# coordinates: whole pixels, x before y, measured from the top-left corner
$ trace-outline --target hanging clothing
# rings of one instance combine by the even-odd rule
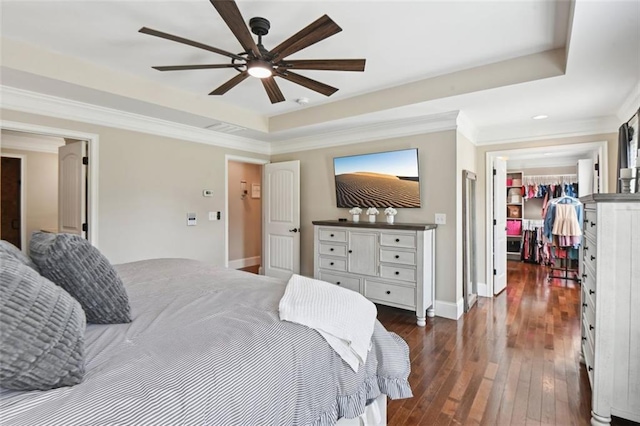
[[[581,236],[582,232],[580,228],[580,223],[578,220],[576,210],[574,206],[567,204],[560,204],[556,206],[555,219],[553,225],[552,233],[559,236],[572,237],[577,236]]]

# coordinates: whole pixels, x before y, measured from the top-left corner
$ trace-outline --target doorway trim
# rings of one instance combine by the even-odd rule
[[[229,266],[229,218],[228,220],[229,204],[228,177],[228,165],[229,161],[232,161],[244,163],[257,164],[263,166],[270,163],[268,159],[263,159],[248,157],[227,154],[225,155],[224,182],[224,221],[225,247],[224,266],[228,268]],[[264,223],[264,214],[262,220]]]
[[[99,134],[80,132],[66,129],[49,127],[28,123],[2,120],[0,123],[0,129],[16,131],[41,135],[84,140],[88,141],[89,153],[88,186],[89,226],[89,241],[93,246],[98,247],[98,202],[99,198],[98,194],[99,170]]]
[[[491,151],[486,151],[485,168],[485,242],[485,253],[487,253],[485,261],[486,270],[485,279],[486,285],[479,284],[478,291],[479,296],[493,297],[493,256],[487,255],[493,252],[493,224],[492,220],[493,216],[493,159],[499,157],[507,157],[522,154],[534,154],[538,153],[542,154],[550,152],[562,151],[566,152],[568,148],[582,151],[589,150],[599,155],[600,161],[599,165],[600,169],[601,184],[600,188],[605,191],[608,191],[608,141],[597,141],[584,143],[556,145],[531,148],[525,148]]]
[[[21,248],[22,252],[27,253],[26,250],[27,245],[26,242],[26,185],[27,187],[26,178],[26,173],[27,159],[25,154],[2,153],[0,157],[17,158],[21,160],[20,179],[21,182],[20,187],[20,234]]]

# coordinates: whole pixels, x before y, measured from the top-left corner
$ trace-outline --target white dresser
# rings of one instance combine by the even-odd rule
[[[420,327],[426,325],[426,314],[433,318],[434,284],[434,253],[436,224],[395,224],[360,222],[314,221],[314,277],[359,292],[373,302],[405,309],[416,311],[417,323]]]
[[[582,355],[592,389],[592,425],[608,425],[611,421],[611,415],[640,422],[640,194],[594,194],[580,199],[584,206],[584,232],[582,269],[581,314],[582,339],[581,343]]]

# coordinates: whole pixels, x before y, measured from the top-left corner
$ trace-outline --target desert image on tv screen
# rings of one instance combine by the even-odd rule
[[[404,150],[335,158],[334,161],[337,207],[342,208],[360,207],[364,208],[371,207],[384,208],[389,207],[412,208],[420,207],[420,197],[417,149]]]

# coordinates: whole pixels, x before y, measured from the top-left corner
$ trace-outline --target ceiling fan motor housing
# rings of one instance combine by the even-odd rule
[[[249,24],[251,31],[255,34],[259,36],[264,36],[268,34],[270,27],[270,22],[265,18],[259,17],[255,17],[250,19]]]

